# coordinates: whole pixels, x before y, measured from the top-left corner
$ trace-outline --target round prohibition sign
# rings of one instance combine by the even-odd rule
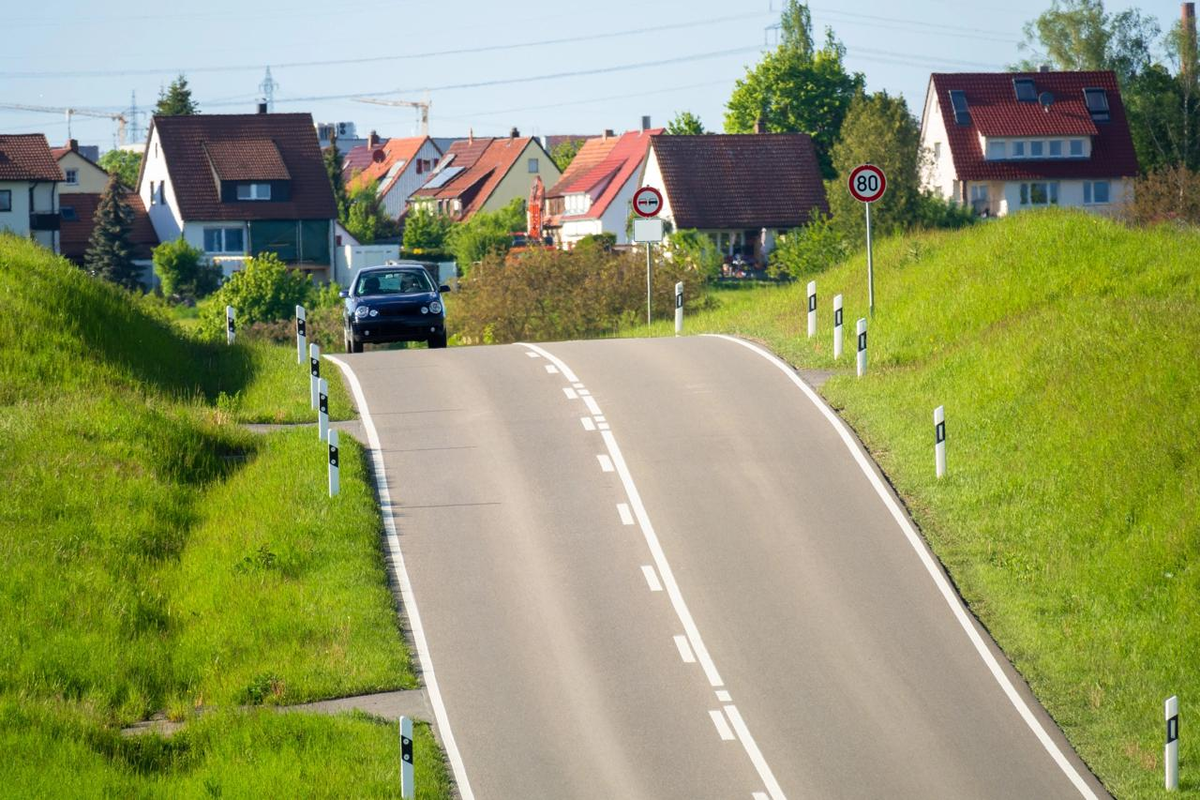
[[[857,167],[850,173],[848,184],[850,193],[855,199],[865,203],[873,203],[882,197],[886,189],[886,178],[881,168],[870,164],[865,164]]]
[[[663,205],[663,197],[659,190],[650,186],[644,186],[636,191],[632,200],[634,212],[639,216],[645,218],[652,218],[658,215]]]

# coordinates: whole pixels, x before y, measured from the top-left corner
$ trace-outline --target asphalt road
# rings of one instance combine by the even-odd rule
[[[398,538],[441,700],[467,790],[479,798],[741,798],[768,797],[1043,798],[1106,795],[993,644],[937,580],[941,573],[902,525],[838,429],[777,364],[735,341],[708,337],[377,352],[339,357],[356,375],[380,445]]]

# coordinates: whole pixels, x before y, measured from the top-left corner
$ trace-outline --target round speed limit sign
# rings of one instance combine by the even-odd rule
[[[870,164],[866,164],[856,167],[850,174],[848,183],[850,193],[855,199],[865,203],[873,203],[882,197],[886,188],[886,178],[881,168]]]

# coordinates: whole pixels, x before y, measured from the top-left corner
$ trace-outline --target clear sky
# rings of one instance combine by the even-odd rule
[[[115,110],[127,108],[134,90],[140,107],[150,110],[161,87],[180,71],[186,72],[202,112],[251,112],[268,64],[277,83],[276,111],[310,111],[317,121],[354,121],[361,135],[374,128],[387,137],[417,133],[416,110],[369,105],[336,97],[353,94],[410,100],[432,99],[431,133],[440,136],[505,134],[515,125],[525,134],[585,134],[636,128],[645,113],[659,126],[681,109],[698,113],[708,130],[722,130],[724,107],[736,79],[758,58],[783,0],[652,0],[614,0],[580,5],[461,0],[350,3],[333,0],[212,0],[189,4],[135,0],[59,0],[53,3],[24,3],[4,12],[5,47],[0,54],[0,102]],[[907,2],[814,0],[811,6],[817,38],[828,25],[846,45],[848,67],[866,74],[868,88],[902,94],[918,116],[930,71],[996,71],[1020,57],[1021,26],[1049,6],[1049,0],[911,0]],[[60,115],[0,109],[0,132],[44,132],[53,146],[67,139],[66,121]],[[75,116],[72,127],[76,139],[108,149],[115,139],[112,121]],[[1156,0],[1137,6],[1167,28],[1179,16],[1179,2]]]

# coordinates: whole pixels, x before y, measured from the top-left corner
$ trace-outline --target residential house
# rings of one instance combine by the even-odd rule
[[[64,180],[59,186],[59,207],[61,220],[60,239],[60,254],[82,266],[94,226],[94,215],[101,196],[108,184],[109,174],[82,151],[73,138],[64,147],[52,149],[52,153],[64,175]],[[152,250],[159,241],[140,197],[130,191],[124,196],[133,213],[134,222],[130,238],[134,248],[134,262],[143,269],[142,282],[151,288],[155,281],[151,260]]]
[[[534,182],[539,176],[546,185],[557,182],[561,174],[539,142],[532,137],[521,137],[514,127],[510,138],[470,138],[456,142],[447,150],[438,167],[423,187],[413,194],[410,203],[414,206],[445,214],[458,221],[469,220],[476,212],[496,212],[515,199],[528,197]]]
[[[339,151],[342,155],[342,178],[344,183],[348,185],[358,173],[364,171],[372,162],[381,161],[385,158],[384,147],[389,140],[380,138],[375,131],[371,131],[368,137],[359,144],[344,149],[339,142]]]
[[[629,131],[617,138],[607,131],[603,137],[587,141],[568,167],[568,172],[547,192],[547,210],[548,228],[560,246],[569,247],[587,235],[610,233],[615,235],[617,244],[628,244],[627,226],[633,194],[640,185],[642,173],[652,137],[662,133],[663,128]]]
[[[663,206],[659,215],[676,230],[695,229],[710,236],[727,259],[741,259],[752,265],[764,266],[776,237],[809,222],[815,215],[829,213],[825,189],[811,138],[801,133],[723,135],[654,135],[641,185],[656,187],[663,195]]]
[[[350,181],[348,189],[374,180],[378,181],[377,192],[387,213],[394,219],[399,219],[405,211],[409,197],[427,181],[442,157],[442,153],[429,136],[393,138],[379,148],[383,157],[375,158]]]
[[[8,230],[20,236],[28,237],[57,253],[59,248],[59,230],[60,226],[58,188],[64,177],[50,150],[45,136],[41,134],[0,134],[0,230]]]
[[[330,278],[336,206],[311,117],[308,113],[260,114],[227,115],[155,116],[152,120],[137,188],[160,240],[182,237],[231,274],[247,258],[271,251],[291,266],[311,272],[319,279]]]
[[[1041,72],[1025,73],[966,73],[932,74],[927,92],[921,127],[921,142],[934,159],[924,178],[924,186],[951,201],[970,206],[981,216],[998,216],[1022,209],[1054,205],[1078,207],[1111,215],[1131,200],[1138,163],[1114,72]]]

